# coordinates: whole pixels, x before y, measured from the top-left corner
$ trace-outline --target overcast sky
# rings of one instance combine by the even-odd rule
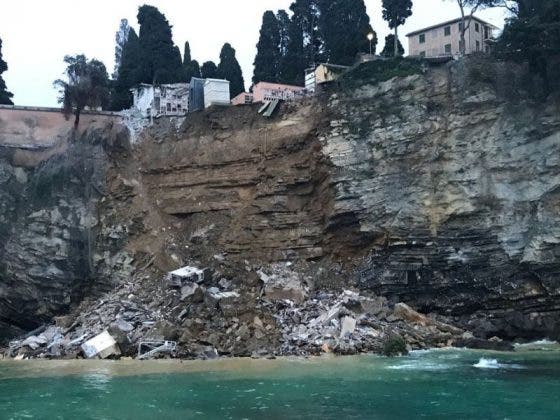
[[[51,85],[54,80],[61,77],[64,68],[63,57],[68,54],[84,53],[89,58],[97,58],[104,62],[110,75],[113,71],[115,35],[121,18],[127,18],[132,26],[138,29],[136,17],[138,7],[145,3],[153,5],[163,12],[173,27],[174,42],[183,50],[184,41],[190,41],[192,57],[201,63],[208,60],[218,62],[220,49],[225,42],[230,42],[237,51],[237,57],[242,67],[247,89],[252,76],[252,68],[262,16],[265,10],[287,9],[293,0],[154,0],[150,1],[128,0],[99,0],[89,1],[67,0],[0,0],[0,37],[3,42],[2,54],[10,69],[3,74],[9,90],[14,94],[14,102],[18,105],[57,106],[57,93]],[[401,41],[405,41],[404,34],[438,22],[459,17],[459,12],[455,0],[414,0],[413,14],[400,30]],[[365,0],[369,15],[379,39],[378,52],[383,48],[384,38],[390,31],[381,16],[381,0]],[[504,11],[500,9],[479,12],[478,16],[499,27],[503,27]]]

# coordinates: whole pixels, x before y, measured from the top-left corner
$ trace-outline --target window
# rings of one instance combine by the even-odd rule
[[[445,54],[451,54],[451,44],[446,44],[445,47]]]
[[[458,25],[459,31],[462,31],[463,27],[462,21],[461,23],[460,21]]]
[[[425,34],[420,34],[419,37],[419,43],[421,44],[425,43]]]
[[[476,23],[475,21],[475,31],[478,32],[480,31],[479,23]]]
[[[445,28],[444,26],[444,35],[446,36],[450,36],[451,32],[451,28],[450,26],[446,26]]]
[[[171,110],[171,104],[169,103],[167,103],[166,108],[167,106],[167,111],[170,112]]]
[[[476,41],[476,50],[477,52],[480,51],[480,42],[478,41]]]
[[[425,51],[421,51],[419,54],[420,57],[424,57],[426,56],[426,52]]]
[[[488,39],[489,37],[489,29],[490,28],[486,27],[484,29],[484,39]]]

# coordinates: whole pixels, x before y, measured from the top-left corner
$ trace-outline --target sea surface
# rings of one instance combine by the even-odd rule
[[[560,419],[560,349],[558,345],[539,343],[533,346],[518,347],[513,353],[448,349],[413,352],[410,356],[395,358],[373,356],[304,358],[284,358],[273,360],[231,359],[227,360],[182,362],[176,361],[0,361],[0,419],[296,419],[300,418],[333,419]]]

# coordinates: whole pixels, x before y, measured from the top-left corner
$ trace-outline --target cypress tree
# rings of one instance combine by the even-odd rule
[[[192,60],[191,55],[190,46],[189,41],[185,42],[183,58],[183,65],[185,70],[187,83],[190,83],[192,77],[201,78],[200,72],[200,68],[199,64],[196,60]]]
[[[188,41],[186,41],[184,46],[183,61],[183,65],[186,67],[190,64],[192,60],[191,56],[190,45]]]
[[[9,105],[14,105],[11,99],[14,95],[8,91],[5,82],[2,77],[2,73],[8,69],[7,63],[2,59],[2,41],[0,38],[0,104]]]
[[[219,77],[217,65],[212,61],[208,61],[204,63],[203,64],[201,68],[201,77],[205,79],[210,78],[214,78],[214,79]]]
[[[129,32],[127,41],[123,47],[120,65],[118,72],[118,77],[114,84],[111,96],[111,110],[118,111],[132,107],[132,96],[130,89],[139,83],[138,67],[141,57],[139,39],[135,31],[131,28]]]
[[[280,52],[279,48],[280,42],[279,28],[278,21],[275,15],[272,11],[266,11],[263,16],[262,25],[260,31],[260,35],[257,47],[257,52],[254,63],[254,74],[252,79],[254,84],[261,81],[272,82],[278,82],[279,68]]]
[[[190,71],[191,79],[192,77],[201,78],[201,69],[198,61],[197,60],[193,60],[191,62]],[[188,72],[187,75],[187,82],[190,82],[190,78],[188,78],[189,74]]]
[[[120,25],[118,31],[116,32],[115,39],[116,43],[115,48],[115,63],[114,70],[112,75],[113,79],[118,79],[118,73],[122,58],[122,54],[124,46],[127,42],[130,30],[131,29],[128,23],[128,19],[121,19]]]
[[[356,56],[359,52],[365,52],[369,51],[369,42],[367,38],[368,33],[373,32],[364,2],[363,0],[321,0],[320,5],[319,28],[324,40],[324,49],[326,57],[328,61],[335,64],[350,65],[354,63]]]
[[[383,8],[382,15],[383,13],[383,19],[387,21],[390,29],[394,29],[394,37],[393,35],[394,49],[393,56],[399,55],[398,44],[398,26],[404,24],[407,18],[412,15],[412,0],[383,0],[382,4]]]
[[[381,53],[379,54],[385,57],[395,57],[394,46],[395,43],[394,40],[395,39],[394,34],[390,34],[386,36],[385,41],[385,45]],[[400,40],[397,39],[397,56],[402,56],[404,53],[404,49],[400,41]]]
[[[225,43],[220,54],[220,62],[218,66],[218,73],[220,77],[230,82],[230,97],[232,98],[245,91],[244,81],[241,68],[235,56],[235,50],[229,43]]]
[[[305,70],[309,64],[306,60],[304,45],[303,31],[294,16],[290,21],[288,29],[288,42],[285,55],[282,57],[280,65],[280,73],[279,78],[282,83],[294,85],[303,86],[305,81]]]
[[[138,16],[138,22],[140,26],[139,40],[141,57],[138,68],[139,82],[146,83],[156,83],[161,84],[183,82],[187,78],[182,64],[181,55],[178,47],[174,45],[172,38],[172,28],[163,14],[156,8],[152,6],[144,5],[139,8]]]
[[[276,15],[277,19],[279,34],[279,53],[282,58],[287,54],[287,52],[289,41],[290,18],[285,10],[279,10]]]
[[[322,0],[297,0],[289,7],[293,13],[292,18],[299,26],[303,34],[305,63],[304,68],[310,67],[322,61],[324,57],[322,53],[324,40],[319,30],[319,23],[320,9]]]

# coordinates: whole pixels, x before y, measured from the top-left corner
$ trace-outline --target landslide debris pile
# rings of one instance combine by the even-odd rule
[[[248,266],[244,267],[247,276],[256,279],[253,288],[247,283],[236,283],[217,272],[188,267],[167,274],[138,288],[133,282],[125,282],[96,302],[85,302],[72,314],[56,318],[55,323],[11,343],[5,354],[10,357],[25,358],[69,358],[84,357],[83,344],[102,333],[108,333],[118,345],[118,349],[104,354],[100,357],[137,357],[139,343],[173,341],[178,345],[171,356],[185,358],[212,358],[220,356],[238,356],[271,357],[283,355],[316,355],[328,352],[339,354],[354,354],[362,352],[381,352],[386,338],[394,336],[402,336],[410,349],[445,346],[465,337],[463,330],[419,314],[403,303],[391,307],[385,298],[353,290],[343,290],[339,292],[311,291],[299,274],[288,264],[276,264],[258,269]],[[165,357],[165,353],[153,357]]]

